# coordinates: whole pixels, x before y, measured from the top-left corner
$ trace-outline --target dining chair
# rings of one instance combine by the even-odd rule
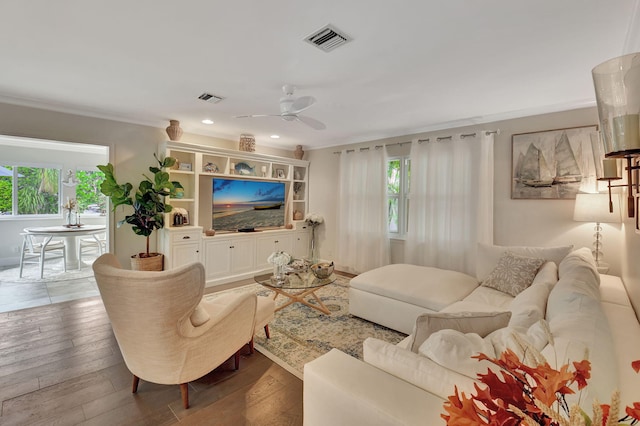
[[[257,298],[254,293],[231,293],[217,298],[211,303],[203,300],[205,281],[205,271],[202,264],[195,262],[171,270],[159,271],[139,271],[122,269],[118,260],[112,253],[104,253],[92,265],[97,284],[117,342],[127,367],[133,375],[132,393],[136,393],[140,379],[157,384],[180,385],[184,409],[189,409],[188,383],[206,375],[235,354],[235,368],[239,368],[240,350],[252,339],[255,323]]]
[[[66,247],[63,241],[56,240],[52,240],[52,236],[45,236],[39,237],[27,232],[21,233],[23,240],[20,261],[20,270],[19,275],[22,279],[24,263],[38,263],[40,268],[40,278],[43,279],[44,261],[54,260],[62,258],[64,271],[66,272]]]
[[[106,252],[106,232],[92,234],[84,238],[80,239],[78,248],[79,268],[80,269],[82,265],[82,257],[83,253],[95,253],[96,257],[100,256]]]

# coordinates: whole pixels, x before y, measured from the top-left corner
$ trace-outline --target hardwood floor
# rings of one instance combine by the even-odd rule
[[[189,385],[191,407],[187,411],[182,408],[179,386],[156,385],[141,380],[137,394],[131,394],[132,375],[125,367],[104,308],[99,296],[15,311],[0,313],[0,425],[170,425],[174,424],[199,425],[302,425],[302,381],[297,378],[258,352],[242,356],[240,370],[233,371],[233,358],[206,376]]]

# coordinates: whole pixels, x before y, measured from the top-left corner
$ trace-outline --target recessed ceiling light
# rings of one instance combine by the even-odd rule
[[[280,136],[275,134],[270,136],[270,137],[274,139],[276,139],[280,138]]]
[[[206,124],[214,124],[214,121],[210,119],[205,119],[201,121],[203,122],[201,123]]]

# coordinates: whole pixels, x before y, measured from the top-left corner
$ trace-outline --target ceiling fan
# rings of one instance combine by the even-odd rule
[[[326,129],[325,124],[315,119],[306,116],[302,116],[298,114],[310,107],[317,101],[313,96],[304,96],[297,98],[293,96],[295,88],[293,85],[285,84],[282,88],[285,96],[280,99],[280,114],[271,114],[241,115],[233,117],[235,118],[274,117],[280,117],[286,121],[299,121],[307,125],[316,130],[322,130]]]

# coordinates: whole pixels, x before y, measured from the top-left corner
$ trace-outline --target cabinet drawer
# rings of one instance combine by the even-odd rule
[[[192,242],[196,242],[200,240],[201,236],[201,231],[197,229],[195,230],[188,230],[175,232],[171,232],[171,243]]]

